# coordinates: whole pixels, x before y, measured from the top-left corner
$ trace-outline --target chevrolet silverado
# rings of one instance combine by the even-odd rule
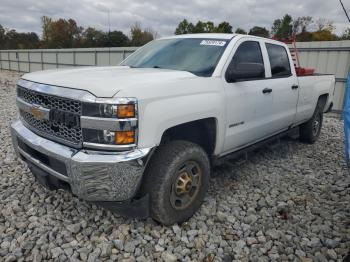
[[[11,131],[16,154],[29,165],[30,169],[38,181],[50,189],[67,189],[80,198],[129,215],[141,217],[150,216],[164,225],[184,221],[191,217],[201,205],[208,187],[211,167],[215,160],[234,152],[239,152],[268,139],[298,129],[301,142],[314,143],[320,135],[323,113],[331,108],[334,88],[334,75],[323,75],[297,76],[292,57],[287,45],[277,41],[248,35],[226,34],[195,34],[167,37],[152,41],[129,56],[119,66],[103,67],[90,67],[41,71],[23,75],[17,84],[17,104],[21,118],[12,124]]]

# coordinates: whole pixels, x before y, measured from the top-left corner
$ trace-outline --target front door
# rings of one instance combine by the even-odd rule
[[[270,80],[266,79],[265,71],[259,76],[242,78],[230,83],[223,79],[226,96],[226,134],[225,138],[224,151],[227,152],[243,147],[271,134],[271,112],[273,100],[273,95],[269,86]],[[233,51],[234,54],[228,67],[237,65],[241,63],[256,63],[264,66],[267,58],[261,51],[263,42],[255,40],[251,40],[241,39],[236,45]]]

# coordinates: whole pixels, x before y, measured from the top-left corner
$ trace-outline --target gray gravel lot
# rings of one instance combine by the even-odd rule
[[[313,261],[341,261],[350,248],[350,176],[343,159],[342,121],[329,116],[325,118],[322,134],[318,142],[313,145],[302,144],[292,139],[283,139],[280,145],[260,149],[251,154],[248,161],[227,159],[214,169],[209,192],[200,211],[186,223],[169,227],[161,226],[150,219],[142,220],[124,218],[81,200],[64,191],[50,192],[37,184],[25,164],[15,158],[11,143],[9,128],[11,122],[18,117],[15,105],[15,83],[20,75],[6,71],[0,71],[0,138],[1,142],[0,161],[0,261],[40,261],[44,260],[63,261],[105,261],[164,261],[268,261],[272,260]]]

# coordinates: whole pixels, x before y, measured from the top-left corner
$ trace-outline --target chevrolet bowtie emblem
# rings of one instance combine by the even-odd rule
[[[34,117],[35,118],[39,120],[43,120],[45,115],[43,110],[41,110],[40,106],[34,105],[32,105],[32,107],[30,111],[31,111],[31,113]]]

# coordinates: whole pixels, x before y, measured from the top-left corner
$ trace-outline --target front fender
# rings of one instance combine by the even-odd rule
[[[215,152],[214,153],[218,152],[223,143],[224,131],[224,127],[220,125],[224,122],[223,102],[220,92],[210,92],[208,93],[194,94],[179,96],[168,97],[152,100],[141,100],[139,106],[139,131],[139,147],[155,146],[159,145],[163,134],[168,129],[175,126],[192,121],[213,117],[217,120],[217,132]]]

